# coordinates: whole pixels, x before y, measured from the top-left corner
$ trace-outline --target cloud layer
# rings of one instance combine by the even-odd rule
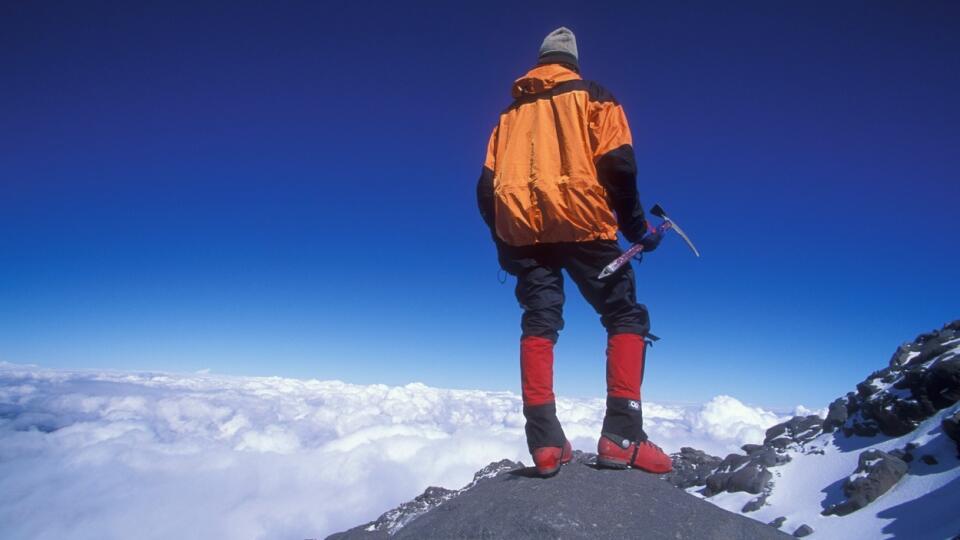
[[[400,387],[352,385],[336,381],[147,373],[64,371],[0,363],[0,526],[6,538],[178,538],[287,539],[316,538],[363,523],[434,484],[455,489],[470,481],[473,472],[489,462],[505,458],[529,462],[523,437],[523,421],[519,397],[513,393],[438,389],[415,383]],[[652,439],[670,452],[689,445],[722,455],[744,443],[761,441],[765,428],[784,419],[762,409],[749,407],[729,396],[719,396],[699,407],[644,403],[645,426]],[[557,412],[574,447],[593,452],[603,416],[603,400],[559,400]]]

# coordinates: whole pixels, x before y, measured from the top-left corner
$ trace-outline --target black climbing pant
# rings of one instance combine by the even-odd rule
[[[649,330],[649,319],[646,307],[636,302],[635,279],[631,265],[626,264],[615,273],[602,280],[597,277],[605,266],[623,253],[615,241],[598,240],[586,242],[545,244],[517,247],[498,242],[499,263],[504,270],[517,277],[516,296],[524,311],[521,322],[522,337],[537,336],[557,342],[559,331],[563,328],[564,280],[561,271],[565,269],[584,297],[599,315],[608,334],[631,333],[646,335]]]

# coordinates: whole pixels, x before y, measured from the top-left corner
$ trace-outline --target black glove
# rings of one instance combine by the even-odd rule
[[[643,246],[643,252],[651,252],[655,250],[659,245],[663,238],[663,232],[659,231],[648,234],[643,237],[640,242]]]
[[[620,220],[619,227],[625,239],[632,244],[640,243],[648,232],[648,225],[642,213],[629,219],[625,218],[621,219],[618,213],[618,219]]]

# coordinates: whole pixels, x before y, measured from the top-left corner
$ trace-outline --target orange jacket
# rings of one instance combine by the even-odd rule
[[[538,65],[513,84],[514,103],[503,112],[489,139],[486,159],[478,187],[478,201],[482,215],[497,237],[508,244],[518,246],[559,242],[577,242],[601,239],[615,241],[618,225],[630,241],[640,240],[646,226],[636,189],[636,172],[631,135],[623,110],[610,93],[596,83],[585,81],[574,71],[561,64]]]

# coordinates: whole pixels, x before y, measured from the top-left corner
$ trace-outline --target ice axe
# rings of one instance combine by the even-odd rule
[[[699,252],[685,233],[666,213],[658,203],[651,208],[650,213],[662,219],[664,221],[654,230],[654,234],[662,234],[669,230],[673,230],[678,234],[697,257],[700,257]],[[625,264],[633,257],[642,252],[644,246],[640,243],[636,243],[628,249],[620,256],[604,268],[600,274],[598,279],[603,279],[614,273]]]

